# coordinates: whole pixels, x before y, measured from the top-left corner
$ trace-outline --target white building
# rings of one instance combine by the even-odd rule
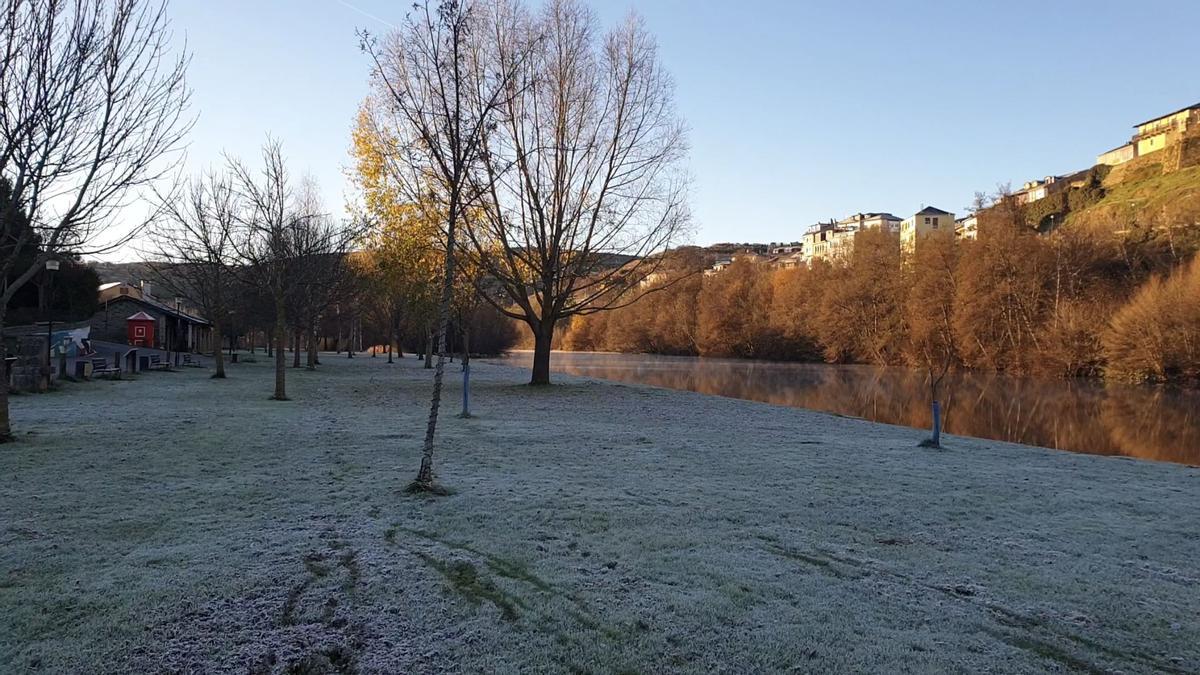
[[[955,234],[956,238],[973,240],[977,239],[978,233],[978,225],[977,216],[973,214],[955,221]]]
[[[955,232],[955,219],[953,213],[933,207],[925,207],[914,215],[902,221],[900,228],[900,235],[902,250],[906,253],[912,253],[920,239],[938,232],[948,232],[952,234]]]
[[[874,228],[894,233],[898,232],[902,219],[889,213],[859,213],[838,221],[837,225],[844,229],[855,231]]]

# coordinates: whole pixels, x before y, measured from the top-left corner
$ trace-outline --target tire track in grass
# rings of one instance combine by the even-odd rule
[[[780,544],[775,536],[759,534],[758,538],[764,542],[764,550],[779,557],[804,563],[822,573],[851,582],[875,575],[941,594],[985,611],[1007,630],[985,625],[979,626],[983,632],[1009,645],[1056,662],[1073,670],[1092,673],[1107,673],[1111,670],[1071,653],[1070,649],[1035,635],[1035,631],[1049,634],[1093,653],[1120,663],[1129,663],[1161,672],[1183,675],[1192,672],[1156,656],[1135,651],[1124,651],[1080,635],[1040,618],[1022,613],[980,598],[975,587],[961,584],[945,585],[929,584],[897,571],[874,565],[870,561],[841,556],[823,550],[803,551]]]
[[[530,571],[526,565],[497,556],[464,543],[447,540],[430,531],[396,525],[384,531],[385,542],[399,547],[396,534],[403,532],[445,548],[479,558],[493,574],[532,587],[533,592],[569,602],[566,613],[582,627],[598,633],[618,647],[627,639],[625,632],[601,621],[581,597],[546,581]],[[532,612],[530,605],[524,598],[499,589],[494,582],[480,575],[477,566],[466,561],[448,561],[439,559],[425,552],[409,549],[415,555],[450,582],[451,588],[476,605],[483,600],[491,602],[501,613],[502,620],[515,623],[520,617],[520,610]],[[553,617],[544,613],[532,624],[561,640],[583,640],[545,626]]]
[[[282,628],[314,625],[333,632],[337,639],[336,644],[323,646],[306,654],[288,667],[297,672],[332,672],[349,675],[357,672],[357,657],[362,644],[356,628],[344,618],[338,616],[339,608],[351,602],[361,578],[356,549],[349,546],[335,533],[331,531],[322,535],[327,547],[325,551],[311,551],[301,557],[305,571],[304,578],[288,590],[276,624]]]

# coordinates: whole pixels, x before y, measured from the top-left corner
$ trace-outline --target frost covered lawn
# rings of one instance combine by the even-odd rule
[[[1200,470],[953,438],[947,451],[917,450],[918,432],[788,408],[558,376],[559,385],[541,391],[522,386],[526,372],[484,363],[474,369],[476,419],[459,420],[456,364],[440,437],[439,477],[458,494],[430,500],[401,493],[416,471],[431,374],[411,358],[390,367],[381,359],[326,356],[322,372],[289,371],[290,403],[270,402],[270,364],[239,364],[228,381],[209,381],[203,371],[145,374],[135,381],[84,383],[55,394],[13,398],[21,443],[0,448],[0,672],[154,672],[710,671],[1200,671]]]

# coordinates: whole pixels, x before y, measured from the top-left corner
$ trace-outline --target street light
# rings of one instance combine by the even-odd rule
[[[228,322],[229,338],[229,354],[231,361],[234,354],[234,346],[236,338],[236,331],[234,325],[235,310],[230,309],[228,313],[229,318]],[[217,344],[217,349],[219,350],[221,346]]]
[[[47,320],[46,374],[46,386],[48,390],[52,381],[52,358],[51,354],[52,344],[52,328],[53,324],[52,315],[53,291],[53,272],[59,271],[60,265],[60,261],[51,259],[45,262],[45,266],[47,277],[47,298],[46,302]]]
[[[172,341],[175,347],[175,365],[179,366],[180,354],[178,347],[180,337],[180,333],[184,333],[184,323],[182,319],[182,306],[183,298],[179,296],[175,296],[174,301],[174,307],[176,315],[172,324],[173,328],[172,333]],[[184,346],[188,348],[186,334],[184,340]]]

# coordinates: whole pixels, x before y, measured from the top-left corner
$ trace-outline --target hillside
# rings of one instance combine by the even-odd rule
[[[1193,166],[1164,174],[1162,162],[1151,162],[1123,171],[1114,171],[1103,181],[1104,195],[1098,202],[1069,214],[1066,222],[1094,225],[1142,223],[1147,224],[1164,224],[1168,222],[1175,225],[1200,224],[1200,166]],[[1144,159],[1155,159],[1153,155]]]
[[[1097,189],[1072,188],[1059,197],[1059,204],[1041,206],[1036,202],[1026,208],[1033,211],[1063,207],[1064,222],[1108,230],[1124,230],[1132,226],[1171,227],[1200,225],[1200,134],[1192,130],[1179,142],[1163,150],[1111,168],[1097,166],[1092,172],[1101,179]]]
[[[121,263],[115,263],[92,261],[88,264],[94,268],[101,284],[122,281],[135,284],[144,279],[149,280],[155,278],[155,274],[146,263],[139,262]]]

